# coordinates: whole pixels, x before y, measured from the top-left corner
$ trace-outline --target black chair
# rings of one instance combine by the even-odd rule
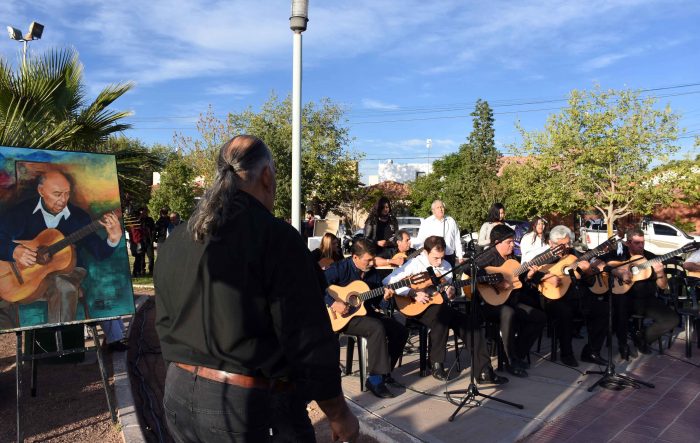
[[[357,335],[345,333],[340,333],[339,338],[345,337],[347,341],[346,352],[346,362],[344,370],[345,375],[350,375],[352,371],[353,360],[355,344],[357,343],[358,349],[359,371],[360,375],[361,391],[366,391],[365,382],[367,379],[367,338]]]

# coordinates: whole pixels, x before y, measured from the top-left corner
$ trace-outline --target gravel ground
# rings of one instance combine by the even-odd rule
[[[30,365],[26,363],[23,373],[24,386],[22,426],[25,442],[95,442],[116,443],[121,442],[119,427],[111,422],[96,357],[93,353],[86,355],[84,363],[67,363],[55,364],[42,362],[38,367],[37,386],[37,397],[31,397],[29,391],[31,372]],[[8,333],[0,336],[0,415],[0,442],[16,442],[16,407],[15,372],[16,334]],[[111,360],[109,354],[105,354],[108,370],[111,375]],[[109,388],[114,399],[113,380],[110,376]]]

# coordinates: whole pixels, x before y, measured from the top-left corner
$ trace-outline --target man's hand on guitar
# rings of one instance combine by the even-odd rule
[[[103,218],[98,222],[103,226],[104,226],[107,232],[109,241],[113,243],[117,243],[121,238],[122,234],[122,230],[121,225],[117,216],[111,212],[104,215]]]
[[[341,301],[335,301],[331,306],[332,309],[337,313],[341,315],[343,315],[347,314],[349,310],[349,306],[345,303]]]
[[[446,294],[449,300],[451,300],[455,298],[456,292],[454,286],[448,286],[445,291]]]
[[[626,284],[628,284],[632,282],[632,275],[627,268],[623,267],[621,267],[613,270],[613,275],[619,280]]]
[[[37,255],[36,251],[30,249],[23,245],[18,245],[13,252],[13,257],[14,261],[23,267],[27,268],[32,266],[36,263],[37,259]]]
[[[405,258],[403,257],[396,257],[398,258],[393,258],[389,260],[389,263],[393,266],[399,267],[403,265],[405,261]]]
[[[540,268],[540,266],[532,265],[530,265],[528,266],[529,270],[527,275],[527,279],[531,279]]]
[[[376,242],[377,246],[384,247],[388,244],[388,241],[386,240],[379,240]]]
[[[414,300],[418,303],[426,304],[429,303],[430,299],[429,295],[426,292],[422,291],[418,291],[415,293]]]
[[[384,297],[383,295],[384,300],[388,300],[392,298],[395,294],[395,292],[394,290],[389,288],[385,288],[384,291]]]
[[[545,281],[551,284],[555,287],[560,287],[562,282],[560,277],[552,274],[546,274],[542,279],[542,281]]]

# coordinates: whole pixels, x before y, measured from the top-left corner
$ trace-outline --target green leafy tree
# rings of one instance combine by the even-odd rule
[[[118,122],[131,113],[114,111],[107,108],[134,85],[130,82],[106,86],[91,103],[86,102],[82,72],[83,68],[75,51],[70,49],[52,50],[30,58],[15,70],[5,59],[0,59],[0,145],[43,149],[92,150],[106,141],[110,134],[126,130],[131,126]]]
[[[197,194],[197,188],[195,184],[195,173],[186,158],[179,155],[174,155],[170,159],[161,174],[160,184],[153,191],[148,205],[149,211],[156,218],[162,208],[167,208],[172,211],[178,212],[182,219],[188,219],[195,207],[195,198]]]
[[[204,177],[205,185],[211,183],[215,169],[215,159],[221,144],[236,135],[247,133],[261,138],[272,151],[277,170],[277,197],[275,203],[275,215],[287,218],[291,215],[291,97],[282,101],[273,93],[257,112],[250,108],[237,113],[229,113],[225,123],[218,119],[211,109],[199,119],[198,129],[202,136],[199,140],[178,136],[175,142],[190,162],[198,176]],[[319,104],[309,103],[304,106],[302,112],[302,199],[318,214],[323,217],[331,210],[336,208],[346,199],[349,190],[355,189],[359,184],[357,165],[358,155],[350,152],[347,147],[351,141],[344,117],[344,109],[327,99],[322,99]]]
[[[493,112],[487,102],[479,99],[472,114],[473,120],[473,127],[466,142],[460,146],[458,151],[433,162],[433,173],[418,178],[412,187],[411,199],[414,201],[416,213],[429,215],[431,202],[438,198],[444,201],[449,214],[453,216],[461,228],[474,230],[484,221],[489,207],[500,195],[497,175],[500,155],[495,147],[494,134],[494,121]]]
[[[677,194],[675,185],[669,181],[655,181],[651,163],[656,160],[663,162],[679,148],[673,144],[678,135],[678,116],[668,107],[657,110],[655,98],[641,98],[638,92],[627,90],[603,90],[596,88],[589,92],[575,90],[571,92],[567,107],[558,114],[550,116],[543,130],[528,132],[519,127],[524,143],[519,153],[535,158],[523,166],[515,166],[509,173],[509,204],[526,208],[530,204],[528,199],[547,212],[567,213],[575,209],[595,208],[602,216],[611,230],[615,221],[631,213],[651,214],[653,207],[671,202]],[[516,203],[512,196],[517,193],[528,196]],[[520,173],[524,177],[514,178]]]

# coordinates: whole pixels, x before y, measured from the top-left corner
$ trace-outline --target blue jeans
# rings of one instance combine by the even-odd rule
[[[176,442],[247,442],[315,442],[315,434],[306,410],[306,403],[295,390],[279,392],[263,389],[244,388],[208,380],[186,371],[171,363],[168,368],[165,385],[164,404],[167,425],[171,435]]]

